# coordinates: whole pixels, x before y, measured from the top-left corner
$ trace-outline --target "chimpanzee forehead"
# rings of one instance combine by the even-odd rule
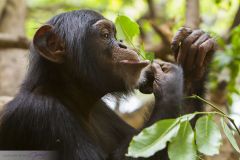
[[[96,26],[100,28],[106,28],[110,30],[114,30],[115,26],[113,22],[109,20],[105,19],[100,19],[102,20],[98,20],[95,24],[94,22],[93,26]]]
[[[63,24],[67,24],[70,25],[78,23],[83,24],[92,24],[99,20],[104,19],[104,17],[99,13],[95,11],[91,10],[74,10],[76,11],[66,12],[55,16],[47,22],[54,25],[55,24],[66,22]]]

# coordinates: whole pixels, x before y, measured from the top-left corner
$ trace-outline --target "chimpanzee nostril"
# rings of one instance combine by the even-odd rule
[[[119,43],[118,44],[120,48],[128,49],[127,48],[127,46],[123,45],[125,44]]]

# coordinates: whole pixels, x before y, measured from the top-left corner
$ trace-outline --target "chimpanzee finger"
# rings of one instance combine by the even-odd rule
[[[175,55],[178,53],[180,44],[184,39],[192,33],[192,30],[190,28],[182,27],[177,31],[177,32],[173,39],[171,44],[171,48]]]
[[[203,63],[202,67],[207,67],[207,64],[209,64],[209,61],[210,63],[214,54],[214,50],[209,50],[211,51],[207,52],[205,59]]]
[[[190,47],[188,55],[185,56],[187,56],[186,61],[184,64],[184,66],[183,66],[185,71],[188,71],[194,68],[194,62],[198,49],[199,48],[195,45],[191,45],[191,47]]]
[[[198,53],[196,61],[197,65],[197,66],[201,67],[204,63],[205,58],[207,53],[213,50],[214,50],[215,46],[215,42],[216,43],[214,39],[212,38],[209,39],[201,44],[199,47],[199,55]]]
[[[153,61],[152,65],[151,65],[153,73],[154,73],[154,76],[155,78],[163,73],[162,69],[159,63],[155,61]]]
[[[177,62],[181,64],[184,64],[185,60],[187,56],[187,54],[192,54],[190,53],[189,52],[190,48],[194,41],[195,42],[204,32],[201,30],[196,30],[192,32],[183,42],[181,46],[179,54],[177,58]]]
[[[209,34],[205,33],[201,35],[191,46],[189,50],[189,54],[187,56],[187,62],[185,64],[185,68],[189,69],[194,67],[197,62],[196,63],[197,59],[198,55],[197,56],[198,52],[198,48],[200,44],[201,45],[204,42],[209,39],[210,35],[209,37]]]
[[[209,34],[207,33],[205,33],[201,35],[194,43],[194,45],[198,46],[202,44],[204,42],[210,38]]]
[[[153,86],[154,76],[150,65],[148,66],[147,67],[143,69],[142,73],[138,86],[139,91],[145,94],[151,94],[153,91]]]
[[[214,50],[210,50],[209,53],[208,51],[204,59],[203,65],[197,67],[196,73],[196,77],[194,78],[200,79],[205,74],[208,67],[209,61],[210,63],[214,54]]]

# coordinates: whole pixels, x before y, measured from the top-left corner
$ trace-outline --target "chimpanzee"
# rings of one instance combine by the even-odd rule
[[[125,94],[132,92],[136,88],[140,88],[142,92],[153,92],[155,96],[155,106],[152,114],[145,126],[147,126],[162,118],[169,118],[178,116],[180,112],[179,106],[183,95],[183,73],[180,66],[165,62],[154,61],[151,65],[148,61],[141,60],[136,52],[130,49],[122,43],[116,40],[116,30],[114,24],[95,11],[89,10],[79,10],[61,14],[54,17],[38,29],[34,37],[30,50],[30,63],[28,72],[19,92],[13,100],[7,104],[1,114],[0,137],[0,150],[57,150],[63,160],[121,160],[128,159],[125,155],[129,142],[133,136],[139,132],[128,125],[122,120],[99,99],[106,94],[113,92],[119,92]],[[193,72],[200,71],[196,79],[201,81],[205,72],[205,67],[209,61],[206,61],[209,51],[213,50],[214,46],[214,40],[205,33],[199,30],[193,30],[186,28],[180,29],[173,42],[173,48],[177,58],[177,62],[183,66],[185,72]],[[184,81],[189,80],[187,73]],[[144,67],[145,69],[143,74],[140,73]],[[143,75],[142,79],[139,75]]]

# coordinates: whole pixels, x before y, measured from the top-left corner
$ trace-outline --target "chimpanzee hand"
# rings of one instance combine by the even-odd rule
[[[206,72],[206,69],[212,58],[214,51],[216,48],[216,43],[214,39],[209,36],[210,35],[201,30],[191,30],[193,29],[182,27],[184,28],[180,28],[176,35],[173,39],[172,45],[172,49],[175,55],[176,62],[181,65],[182,65],[184,73],[185,79],[197,80],[201,80]]]
[[[151,67],[154,75],[153,87],[153,91],[156,100],[161,100],[165,99],[165,100],[171,97],[181,97],[182,93],[183,81],[182,68],[170,63],[164,62],[154,61]]]
[[[169,63],[165,62],[161,62],[156,60],[154,62],[143,70],[139,85],[139,90],[143,93],[147,94],[148,93],[153,93],[155,97],[155,104],[151,115],[146,125],[147,126],[151,125],[152,124],[158,120],[166,118],[174,118],[178,116],[179,116],[180,110],[179,105],[180,107],[183,95],[183,77],[182,68],[174,64]]]
[[[139,90],[143,93],[154,93],[156,99],[169,98],[167,97],[172,96],[176,94],[179,96],[182,94],[182,85],[183,87],[182,81],[183,83],[182,71],[181,67],[178,66],[170,63],[164,62],[158,60],[154,60],[152,64],[145,68],[144,72],[143,70],[143,75],[139,86]]]

